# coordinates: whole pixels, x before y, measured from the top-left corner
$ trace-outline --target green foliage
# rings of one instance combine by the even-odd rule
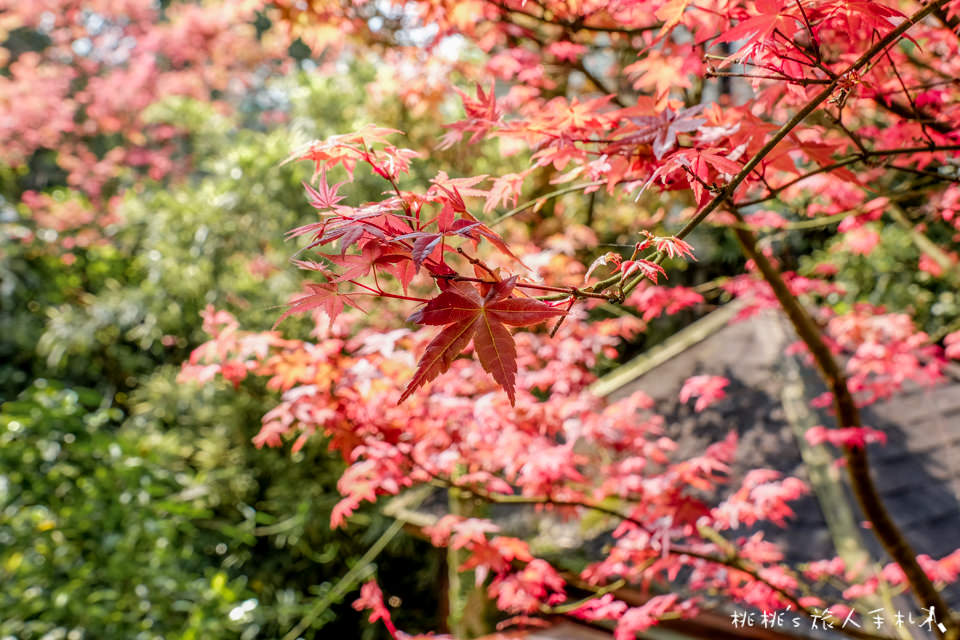
[[[845,290],[845,295],[831,300],[839,314],[848,311],[853,304],[860,302],[886,306],[889,311],[908,312],[918,327],[933,335],[942,333],[955,322],[960,312],[960,298],[957,294],[956,284],[950,281],[950,273],[935,276],[917,268],[921,253],[912,240],[909,232],[893,223],[886,223],[880,232],[880,243],[867,255],[856,255],[849,252],[835,250],[844,238],[833,240],[823,250],[817,251],[802,262],[804,268],[811,269],[818,262],[832,263],[838,270],[835,280]],[[938,246],[950,246],[947,238]]]
[[[304,165],[284,164],[294,135],[300,142],[351,128],[364,120],[362,81],[368,70],[338,78],[299,76],[275,82],[271,96],[292,101],[290,124],[276,129],[257,125],[257,104],[228,117],[204,103],[178,98],[152,105],[147,119],[185,131],[181,158],[190,165],[189,179],[177,183],[142,181],[130,185],[119,207],[123,222],[107,230],[106,242],[71,249],[71,260],[63,261],[59,247],[41,242],[5,242],[0,254],[0,402],[4,402],[0,424],[0,558],[0,636],[23,639],[46,637],[127,638],[280,638],[317,606],[392,521],[369,512],[361,534],[328,529],[342,463],[318,437],[293,457],[285,450],[257,450],[250,441],[277,395],[252,381],[238,391],[176,383],[179,365],[204,338],[199,312],[209,305],[232,311],[249,328],[269,329],[279,313],[277,307],[299,288],[299,276],[285,264],[294,247],[281,241],[285,229],[317,219],[297,185],[310,174]],[[400,534],[373,562],[384,584],[410,599],[399,618],[409,628],[435,628],[437,562],[427,546]],[[348,606],[354,596],[349,588],[316,618],[304,637],[381,637],[384,632]],[[29,211],[2,204],[19,200],[22,183],[0,170],[0,225],[14,237],[33,226]],[[307,336],[307,323],[284,325],[291,335]],[[58,197],[74,197],[62,185]]]
[[[0,422],[0,539],[0,573],[5,588],[0,592],[0,634],[9,637],[127,637],[166,638],[176,631],[202,638],[238,634],[244,628],[231,612],[247,592],[243,577],[230,577],[202,552],[218,536],[198,528],[197,522],[210,516],[210,511],[188,495],[195,479],[178,458],[174,439],[155,435],[147,437],[117,428],[123,414],[90,389],[66,389],[39,379],[16,400],[3,404]]]

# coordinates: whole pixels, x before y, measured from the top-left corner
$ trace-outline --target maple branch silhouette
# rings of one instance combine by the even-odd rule
[[[732,72],[723,72],[710,68],[705,75],[708,78],[715,77],[719,78],[728,77],[735,77],[758,80],[772,80],[796,84],[803,86],[829,84],[830,80],[817,78],[798,78],[782,75],[779,76],[775,75],[755,74]]]
[[[826,173],[860,162],[868,162],[870,159],[929,152],[960,151],[960,144],[952,144],[950,145],[933,145],[892,149],[867,150],[838,160],[834,163],[822,166],[805,173],[769,190],[764,196],[735,203],[736,208],[743,208],[759,204],[774,199],[785,190],[809,178],[819,174]],[[896,169],[903,169],[905,168],[890,164],[889,168]]]
[[[917,555],[888,512],[871,475],[866,447],[846,445],[843,449],[848,477],[858,503],[872,526],[872,530],[889,555],[903,570],[920,606],[935,607],[947,615],[949,623],[947,633],[936,632],[942,637],[950,639],[958,637],[952,610],[917,561]],[[735,227],[734,232],[747,258],[753,260],[764,279],[769,285],[798,335],[807,347],[823,379],[833,396],[834,408],[838,428],[862,428],[859,409],[849,389],[846,377],[822,336],[819,328],[803,306],[790,290],[779,271],[765,255],[757,249],[755,236],[746,228]],[[740,223],[745,221],[734,206],[730,210]]]

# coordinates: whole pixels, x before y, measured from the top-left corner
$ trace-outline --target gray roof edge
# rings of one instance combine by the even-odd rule
[[[737,299],[715,310],[680,330],[664,341],[613,370],[590,385],[589,390],[597,396],[606,397],[655,368],[709,337],[725,326],[745,304],[742,300]]]

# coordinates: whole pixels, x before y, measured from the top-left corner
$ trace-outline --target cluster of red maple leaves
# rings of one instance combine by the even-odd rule
[[[358,307],[363,296],[410,300],[424,305],[408,318],[417,324],[445,326],[426,347],[417,371],[400,400],[447,369],[470,343],[483,368],[504,388],[513,404],[517,369],[515,344],[507,326],[526,327],[564,316],[578,298],[607,298],[581,288],[544,285],[518,275],[507,275],[503,267],[493,267],[471,254],[483,242],[508,257],[521,270],[532,274],[495,231],[469,213],[464,196],[500,197],[475,187],[485,176],[454,180],[441,173],[424,194],[401,191],[396,185],[400,175],[408,170],[413,151],[379,144],[392,131],[369,128],[363,131],[313,144],[297,158],[315,162],[318,188],[305,184],[310,203],[321,213],[322,220],[291,231],[291,237],[311,234],[308,250],[338,242],[340,253],[318,253],[323,262],[295,260],[299,267],[321,273],[327,281],[309,285],[311,294],[295,299],[280,320],[291,314],[321,308],[332,322],[347,304]],[[358,207],[342,205],[337,185],[328,185],[325,171],[342,163],[351,176],[358,162],[366,163],[372,171],[394,187],[388,198]],[[622,281],[639,273],[655,282],[664,269],[651,260],[636,259],[636,254],[651,245],[673,256],[692,255],[691,247],[679,239],[650,237],[636,245],[634,259],[616,262]],[[427,273],[441,293],[430,300],[409,296],[409,285],[420,272]],[[381,282],[387,275],[401,287],[404,293],[387,291]],[[469,276],[460,275],[466,269],[472,270]]]

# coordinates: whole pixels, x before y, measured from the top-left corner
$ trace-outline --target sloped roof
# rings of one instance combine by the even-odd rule
[[[789,386],[801,386],[812,424],[833,425],[831,416],[808,408],[809,401],[825,390],[816,373],[797,356],[786,355],[787,347],[798,339],[786,319],[776,312],[764,312],[743,321],[728,323],[681,352],[652,366],[640,369],[639,374],[608,394],[612,400],[642,389],[656,401],[657,411],[664,416],[667,435],[678,442],[678,456],[694,455],[732,430],[737,431],[740,445],[729,483],[735,486],[746,471],[756,467],[770,468],[809,482],[810,475],[802,457],[795,417],[788,417],[783,398]],[[875,482],[891,514],[917,552],[939,558],[960,546],[960,381],[953,370],[945,383],[932,387],[910,386],[894,397],[864,409],[863,423],[886,432],[888,443],[868,445]],[[792,563],[832,557],[837,554],[824,511],[832,507],[820,503],[814,494],[792,503],[796,514],[786,529],[764,526],[765,536],[779,543]],[[729,378],[727,397],[697,414],[690,403],[679,403],[678,392],[687,377],[704,374]],[[873,559],[883,563],[890,562],[869,530],[863,529],[859,537]],[[863,521],[843,474],[836,473],[840,489],[846,496],[856,523]],[[945,594],[952,605],[960,605],[960,585],[952,585]]]

